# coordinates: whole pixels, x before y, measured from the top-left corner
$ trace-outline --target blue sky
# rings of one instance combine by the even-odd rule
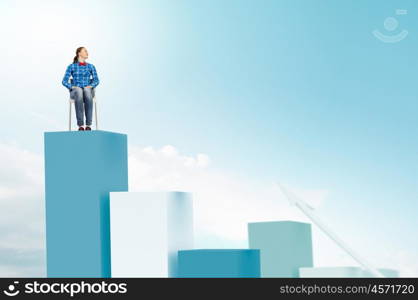
[[[300,189],[324,189],[330,193],[317,211],[342,235],[359,248],[363,245],[376,246],[362,250],[371,257],[385,248],[417,254],[418,202],[418,136],[417,114],[418,110],[417,9],[416,1],[392,1],[270,0],[256,1],[244,0],[152,1],[1,1],[0,6],[0,32],[8,39],[0,51],[3,61],[0,86],[2,108],[0,142],[15,142],[23,149],[42,155],[43,131],[67,129],[67,92],[60,82],[77,46],[86,46],[90,54],[89,62],[95,65],[101,81],[98,91],[101,129],[127,133],[131,144],[158,147],[173,145],[186,156],[206,152],[217,171],[244,175],[249,181],[268,182],[280,180]],[[374,28],[388,34],[396,34],[403,29],[409,30],[408,37],[397,43],[384,43],[372,35]],[[391,33],[385,32],[383,22],[388,16],[399,20],[399,28]],[[407,9],[407,15],[395,15],[396,9]]]

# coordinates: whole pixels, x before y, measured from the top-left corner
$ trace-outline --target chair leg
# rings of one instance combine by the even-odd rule
[[[71,102],[69,102],[69,131],[71,131],[71,114],[72,116],[71,112],[72,113],[71,109],[72,110]]]
[[[95,109],[95,116],[96,130],[98,130],[98,126],[97,111],[97,102],[94,103]]]

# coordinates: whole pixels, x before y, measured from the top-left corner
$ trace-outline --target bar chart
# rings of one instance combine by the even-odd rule
[[[120,277],[225,277],[250,278],[267,277],[371,277],[375,275],[360,267],[319,267],[314,265],[311,224],[289,220],[275,220],[267,222],[249,222],[247,229],[248,249],[195,249],[194,240],[193,194],[187,191],[150,191],[146,192],[128,191],[128,140],[126,134],[98,130],[89,132],[44,132],[47,275],[47,277],[93,277],[97,278]],[[379,272],[388,277],[398,277],[397,270],[380,268]],[[87,172],[89,180],[83,180]]]

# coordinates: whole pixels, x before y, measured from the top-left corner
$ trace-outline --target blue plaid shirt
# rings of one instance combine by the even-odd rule
[[[71,91],[72,86],[76,86],[80,87],[91,86],[94,88],[99,84],[99,79],[95,68],[93,64],[88,63],[87,62],[85,66],[79,65],[77,61],[77,63],[73,63],[68,66],[65,73],[64,77],[61,83]],[[69,82],[70,75],[73,79]]]

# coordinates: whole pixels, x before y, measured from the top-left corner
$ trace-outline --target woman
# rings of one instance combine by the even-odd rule
[[[75,107],[78,129],[79,131],[84,130],[91,130],[93,105],[93,90],[99,83],[99,79],[94,65],[84,61],[88,58],[88,53],[86,47],[80,47],[76,49],[76,55],[73,60],[73,63],[68,66],[63,79],[62,84],[70,90],[70,98],[75,100]],[[85,110],[86,122],[86,126],[84,129],[84,112]],[[68,81],[71,75],[73,79],[69,83]]]

